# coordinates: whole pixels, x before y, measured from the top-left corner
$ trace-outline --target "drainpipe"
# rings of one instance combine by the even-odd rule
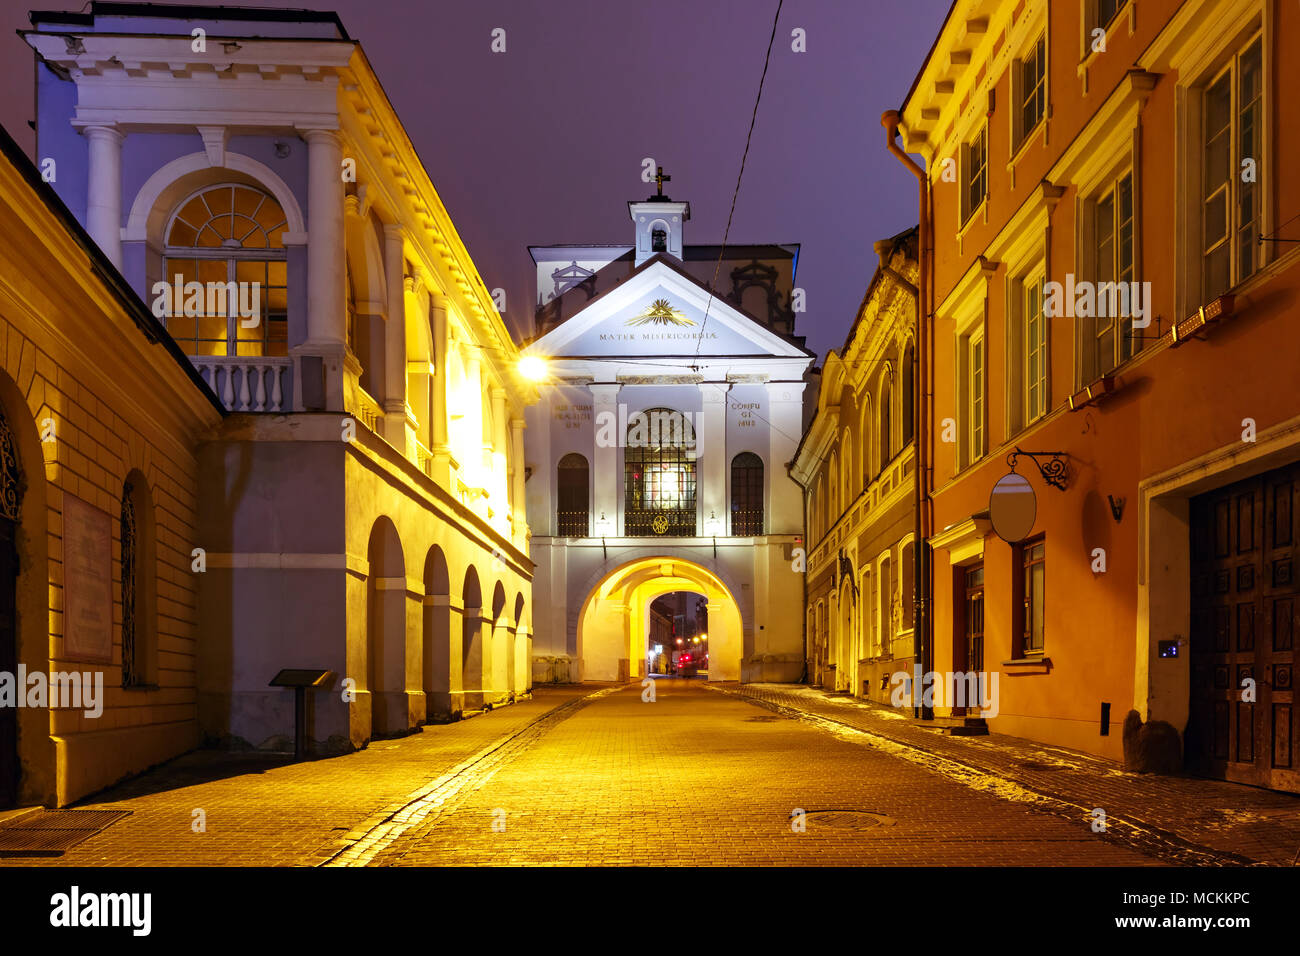
[[[930,613],[933,588],[929,576],[929,538],[933,517],[929,511],[929,472],[931,456],[930,397],[929,372],[932,366],[933,344],[929,326],[929,284],[932,262],[929,182],[926,173],[895,143],[901,119],[898,110],[889,110],[882,114],[881,121],[886,133],[886,147],[918,180],[918,282],[915,288],[917,307],[917,357],[913,388],[915,462],[914,467],[915,524],[914,531],[914,625],[916,660],[923,674],[932,671],[932,649]],[[933,719],[933,710],[920,702],[921,688],[913,687],[913,707],[915,715],[926,720]]]

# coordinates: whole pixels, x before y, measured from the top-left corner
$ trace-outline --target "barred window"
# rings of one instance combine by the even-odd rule
[[[653,408],[629,415],[624,461],[625,483],[624,531],[626,536],[693,536],[696,532],[696,441],[693,427],[687,414],[666,408]]]
[[[748,536],[764,534],[764,487],[762,458],[751,452],[742,452],[733,458],[731,472],[731,492],[732,534],[736,536]]]
[[[589,535],[589,467],[587,459],[580,454],[570,453],[561,458],[557,467],[557,510],[556,533],[561,536],[584,537]]]

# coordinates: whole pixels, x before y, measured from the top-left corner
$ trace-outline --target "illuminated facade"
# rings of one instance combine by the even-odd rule
[[[888,703],[890,696],[889,678],[898,671],[911,674],[915,656],[914,602],[915,426],[913,399],[916,318],[917,230],[913,230],[878,244],[882,258],[842,348],[829,352],[822,373],[816,412],[802,440],[790,473],[804,486],[808,550],[808,581],[806,607],[808,681],[825,688]]]
[[[196,436],[200,508],[173,544],[195,558],[197,637],[181,653],[187,668],[163,673],[156,696],[187,716],[197,707],[203,738],[236,746],[274,746],[293,730],[292,693],[266,686],[280,668],[329,668],[344,682],[313,694],[308,732],[316,751],[334,752],[508,701],[528,690],[533,601],[523,494],[523,410],[537,390],[516,374],[518,352],[365,55],[334,15],[305,12],[115,4],[86,14],[35,14],[26,39],[38,55],[38,153],[58,161],[57,190],[107,256],[146,303],[179,281],[258,283],[260,309],[250,316],[209,304],[164,318],[169,332],[228,411],[219,426]]]
[[[1300,719],[1294,704],[1300,437],[1295,291],[1300,281],[1300,185],[1291,174],[1300,143],[1292,91],[1300,80],[1300,18],[1292,5],[1256,0],[1077,3],[957,1],[901,110],[902,147],[926,157],[933,211],[931,452],[934,670],[1000,670],[1001,700],[993,730],[1128,760],[1133,767],[1178,769],[1300,792]],[[1016,450],[1041,454],[1015,463],[1037,495],[1037,519],[1027,538],[1008,544],[990,530],[990,492]]]
[[[718,247],[684,245],[683,232],[690,206],[661,195],[629,204],[635,240],[628,245],[533,248],[538,271],[538,337],[523,350],[547,363],[540,403],[527,411],[528,507],[537,590],[550,598],[535,618],[533,673],[535,681],[618,680],[644,676],[650,601],[674,590],[701,593],[708,609],[709,679],[797,681],[803,668],[799,603],[802,524],[799,488],[786,474],[801,428],[804,375],[813,358],[793,332],[796,246],[730,246],[720,268]],[[715,267],[723,284],[715,297],[708,289]]]

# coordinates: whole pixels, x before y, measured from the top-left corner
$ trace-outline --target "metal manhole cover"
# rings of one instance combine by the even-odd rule
[[[0,827],[0,856],[33,855],[57,855],[89,838],[131,812],[124,810],[40,810],[15,819],[12,823]]]
[[[773,722],[782,720],[783,718],[777,715],[762,715],[758,716],[753,716],[742,719],[746,722]]]
[[[863,830],[872,829],[881,826],[893,826],[897,822],[891,817],[884,814],[862,810],[824,810],[807,812],[805,821],[816,826],[837,829]]]
[[[1021,761],[1018,766],[1023,769],[1037,771],[1057,771],[1067,769],[1063,766],[1058,764],[1052,764],[1032,760],[1028,761]]]

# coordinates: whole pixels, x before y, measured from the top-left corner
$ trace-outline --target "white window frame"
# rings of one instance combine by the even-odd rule
[[[1043,288],[1045,280],[1045,263],[1041,258],[1007,279],[1007,347],[1005,364],[1008,380],[1007,397],[1008,437],[1013,436],[1034,424],[1051,410],[1051,378],[1050,323],[1043,313]],[[1042,373],[1039,380],[1041,388],[1041,407],[1036,409],[1030,406],[1031,383],[1029,377],[1030,349],[1027,302],[1031,293],[1036,291],[1041,335],[1039,346]]]
[[[1138,281],[1138,256],[1137,179],[1130,156],[1126,156],[1078,202],[1079,240],[1079,266],[1076,278],[1100,284],[1104,267],[1099,257],[1097,212],[1107,197],[1112,198],[1111,281]],[[1079,359],[1076,375],[1077,386],[1083,387],[1112,372],[1140,352],[1145,330],[1132,328],[1132,317],[1109,316],[1107,320],[1095,315],[1075,318],[1076,346]],[[1120,230],[1123,225],[1119,207],[1120,190],[1124,180],[1128,181],[1130,207],[1127,221],[1131,236],[1130,258],[1126,278],[1120,258]],[[1114,326],[1110,357],[1100,358],[1097,346],[1097,338],[1103,321],[1108,321]],[[1093,311],[1101,311],[1099,301]]]
[[[965,227],[972,219],[977,211],[986,203],[989,193],[989,148],[988,125],[985,121],[974,134],[964,141],[961,148],[960,201],[960,227]],[[983,161],[980,167],[983,174],[983,187],[977,202],[971,202],[971,189],[974,184],[973,179],[972,156],[976,142],[981,144],[983,152]]]
[[[1012,108],[1010,112],[1012,125],[1010,154],[1014,158],[1035,132],[1041,128],[1047,119],[1050,74],[1048,69],[1049,47],[1046,25],[1036,27],[1016,58],[1012,62],[1010,77]],[[1024,67],[1031,57],[1039,56],[1038,46],[1041,42],[1041,75],[1034,86],[1034,90],[1041,88],[1042,103],[1038,117],[1032,124],[1026,125],[1024,121],[1024,108],[1031,90],[1027,89],[1023,75]]]
[[[1205,304],[1202,182],[1203,178],[1204,92],[1231,67],[1235,77],[1241,55],[1255,42],[1261,43],[1261,93],[1259,145],[1256,173],[1257,207],[1256,234],[1269,235],[1274,231],[1272,210],[1274,181],[1270,159],[1275,156],[1274,131],[1270,118],[1275,92],[1269,81],[1274,69],[1272,51],[1275,30],[1270,5],[1257,1],[1233,6],[1231,24],[1242,24],[1240,29],[1224,33],[1212,47],[1205,45],[1175,53],[1169,66],[1178,72],[1181,81],[1176,91],[1176,132],[1179,162],[1175,164],[1179,201],[1176,208],[1176,227],[1181,265],[1176,316],[1185,317]],[[1239,226],[1236,202],[1229,201],[1229,292],[1263,272],[1279,252],[1268,243],[1256,244],[1257,261],[1251,275],[1241,275],[1232,244]],[[1237,138],[1238,90],[1232,89],[1233,136],[1230,145],[1230,169],[1236,173],[1229,180],[1240,188],[1239,142]]]

